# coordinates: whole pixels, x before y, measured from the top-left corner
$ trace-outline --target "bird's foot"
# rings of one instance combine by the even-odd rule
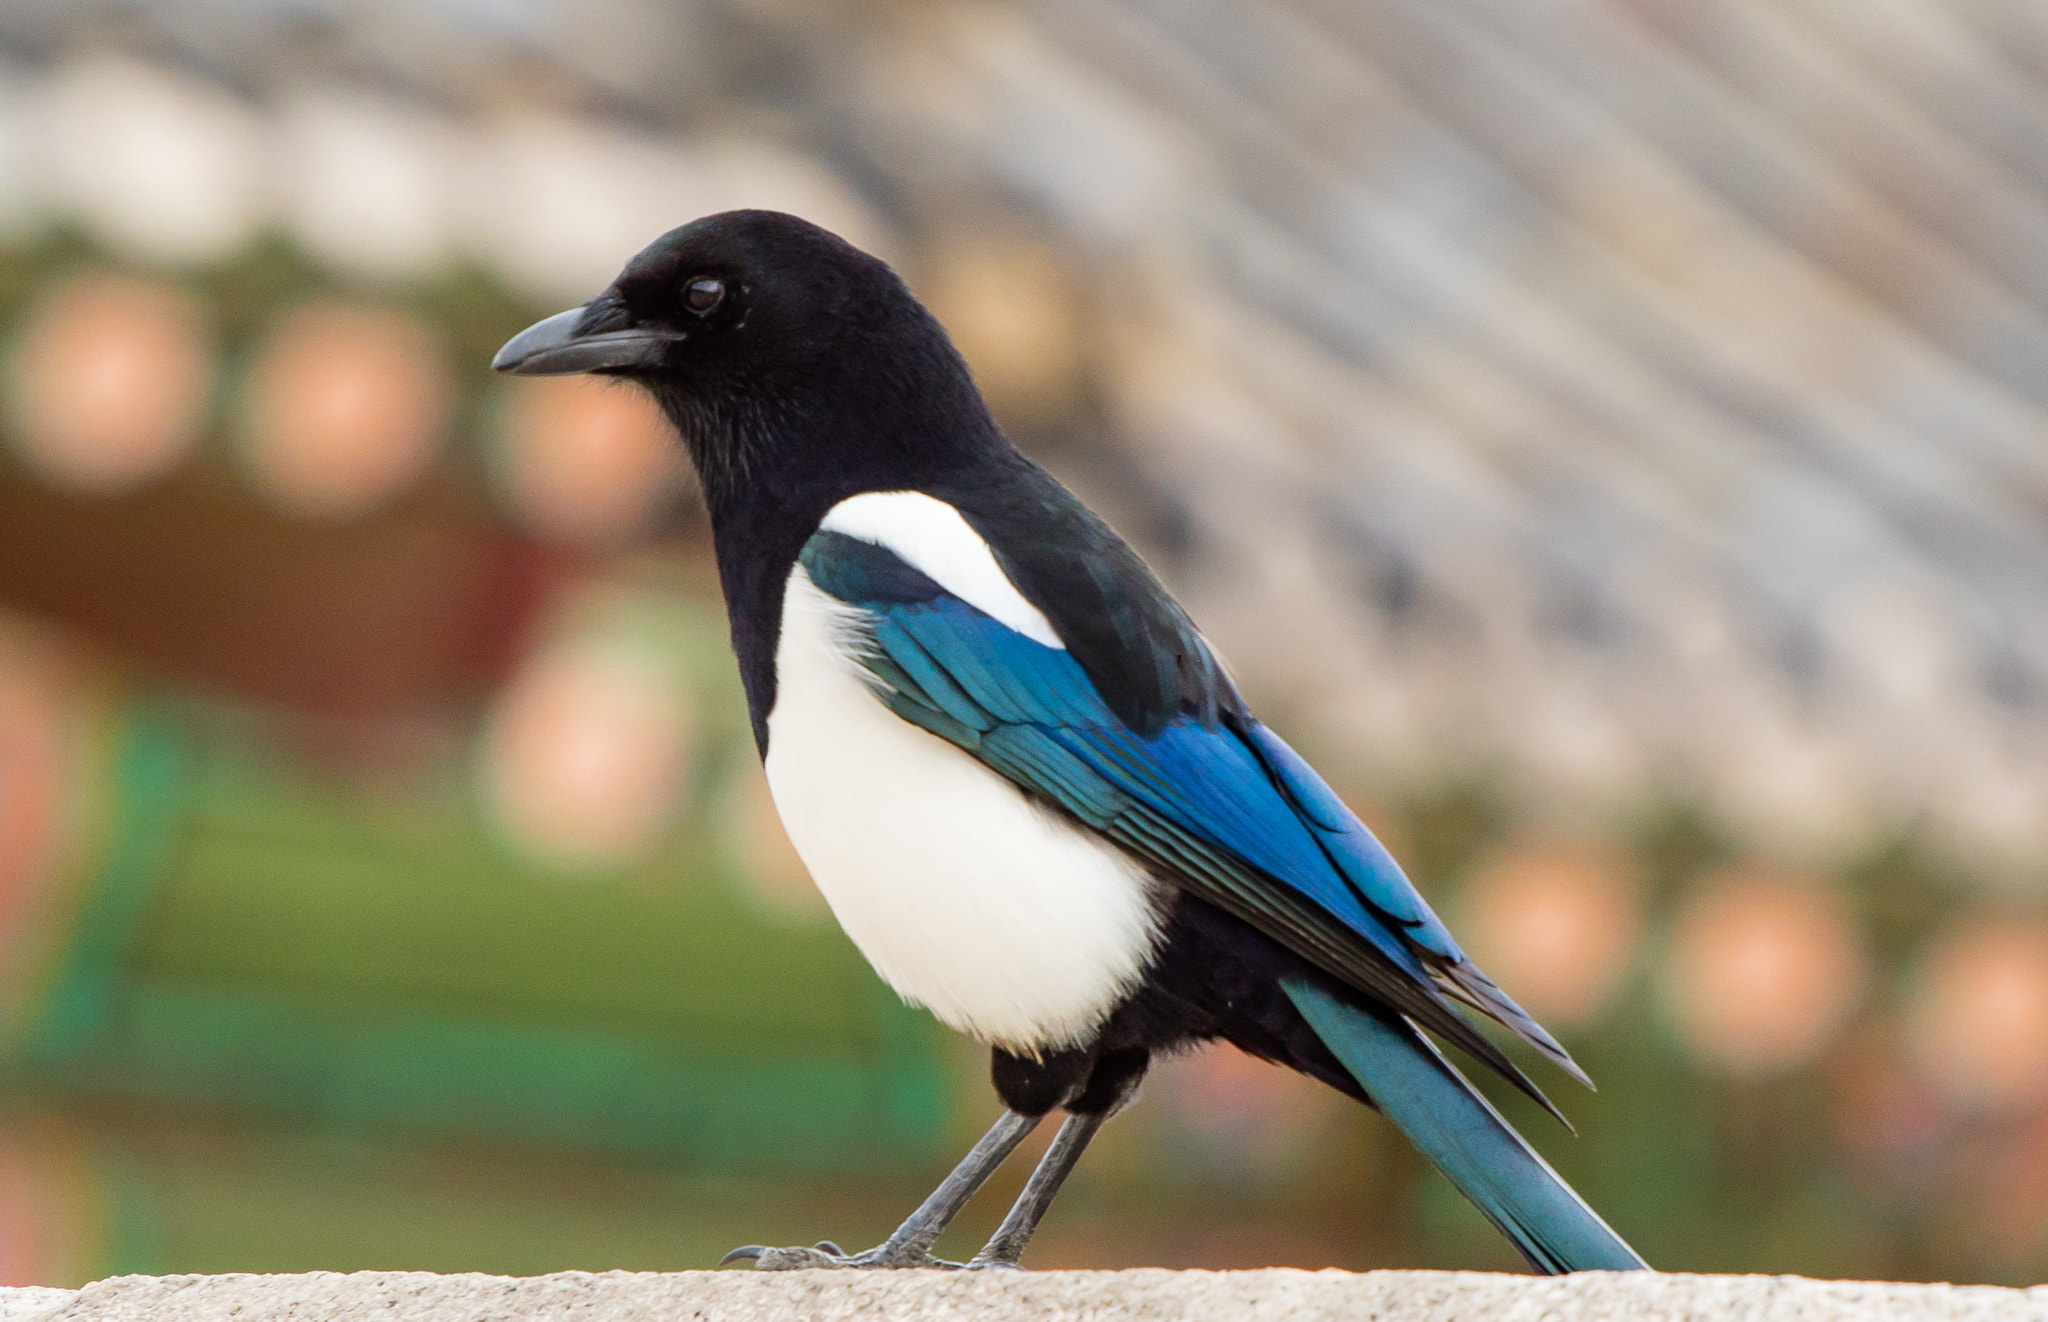
[[[857,1254],[848,1254],[830,1241],[822,1241],[811,1247],[779,1247],[745,1246],[732,1250],[721,1259],[720,1265],[743,1259],[753,1259],[755,1270],[773,1271],[819,1269],[916,1269],[959,1270],[964,1265],[935,1258],[926,1250],[883,1244]]]

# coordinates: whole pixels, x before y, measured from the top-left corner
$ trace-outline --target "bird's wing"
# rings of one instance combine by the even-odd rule
[[[1026,791],[1103,835],[1192,893],[1253,925],[1344,984],[1379,1000],[1483,1061],[1548,1107],[1548,1100],[1452,1003],[1459,1000],[1498,1020],[1581,1080],[1586,1078],[1559,1044],[1472,964],[1382,846],[1291,747],[1247,715],[1231,713],[1207,721],[1188,713],[1142,735],[1114,713],[1073,653],[1030,638],[955,595],[884,547],[835,532],[819,532],[805,546],[800,561],[816,587],[857,609],[868,630],[861,655],[881,700],[900,716],[964,750]]]

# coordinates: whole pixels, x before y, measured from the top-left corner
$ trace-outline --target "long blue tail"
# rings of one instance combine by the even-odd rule
[[[1383,1019],[1343,1003],[1307,981],[1288,981],[1283,988],[1312,1028],[1390,1119],[1517,1248],[1537,1271],[1554,1274],[1583,1270],[1647,1270],[1647,1264],[1576,1194],[1420,1031],[1398,1015]]]

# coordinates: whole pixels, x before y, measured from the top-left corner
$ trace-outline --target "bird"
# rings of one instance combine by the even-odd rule
[[[1219,1041],[1306,1075],[1386,1114],[1539,1272],[1644,1269],[1645,1263],[1502,1118],[1437,1044],[1452,1046],[1564,1119],[1538,1086],[1466,1014],[1489,1017],[1578,1081],[1591,1083],[1563,1047],[1472,962],[1387,851],[1302,757],[1254,716],[1216,651],[1136,552],[1088,507],[1005,437],[946,331],[888,264],[805,219],[767,210],[711,214],[661,235],[589,302],[540,321],[503,345],[492,367],[519,375],[599,374],[647,391],[673,426],[699,477],[752,734],[788,836],[845,933],[898,996],[986,1046],[1002,1115],[890,1238],[868,1250],[747,1245],[726,1256],[757,1268],[1011,1267],[1100,1126],[1132,1101],[1153,1060]],[[966,1264],[942,1262],[931,1252],[953,1217],[1046,1116],[1065,1118],[990,1242]]]

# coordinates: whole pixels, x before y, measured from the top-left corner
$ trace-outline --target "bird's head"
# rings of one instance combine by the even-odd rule
[[[714,511],[767,498],[779,504],[830,502],[856,491],[912,486],[1004,443],[948,336],[886,264],[805,220],[770,211],[734,211],[705,217],[665,234],[631,259],[611,286],[584,305],[539,322],[506,343],[493,362],[495,370],[522,375],[599,374],[623,379],[649,390],[684,438]]]

